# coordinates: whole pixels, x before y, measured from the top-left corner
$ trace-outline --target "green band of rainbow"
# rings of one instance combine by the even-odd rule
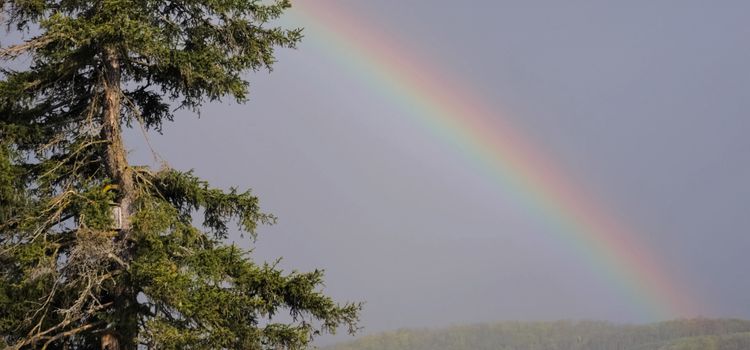
[[[561,168],[526,142],[527,138],[496,110],[492,110],[468,88],[455,79],[448,79],[437,69],[432,68],[428,60],[420,60],[418,54],[375,30],[364,19],[326,1],[297,1],[292,13],[297,23],[303,23],[307,42],[311,42],[358,74],[368,85],[404,107],[408,114],[441,140],[449,143],[488,175],[491,181],[499,185],[525,208],[544,221],[552,235],[606,280],[622,297],[629,298],[647,320],[694,316],[702,309],[682,286],[664,272],[663,266],[631,230],[605,213],[599,204],[573,183]]]

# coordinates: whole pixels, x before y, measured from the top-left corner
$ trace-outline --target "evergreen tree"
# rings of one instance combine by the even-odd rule
[[[155,170],[128,164],[121,128],[139,124],[159,132],[163,123],[173,120],[175,108],[197,111],[203,103],[229,98],[246,101],[248,86],[244,72],[272,68],[275,47],[292,47],[301,39],[301,31],[267,26],[290,6],[289,1],[227,0],[0,0],[6,25],[32,38],[2,49],[0,90],[0,344],[13,349],[134,349],[142,347],[164,349],[253,349],[304,348],[315,335],[343,326],[355,330],[360,304],[338,304],[321,292],[322,271],[282,273],[275,265],[252,263],[248,252],[225,242],[232,222],[254,237],[256,226],[274,222],[274,217],[260,211],[257,198],[249,192],[218,190],[189,172],[167,169]],[[196,215],[202,216],[202,224],[194,225]]]

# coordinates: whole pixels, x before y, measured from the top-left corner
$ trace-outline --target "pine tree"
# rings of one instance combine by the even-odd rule
[[[254,264],[247,251],[226,242],[233,224],[254,238],[257,225],[272,223],[276,218],[259,210],[258,199],[248,191],[216,189],[190,172],[129,165],[121,129],[140,124],[146,129],[160,131],[163,123],[174,120],[174,110],[198,111],[202,104],[227,98],[245,102],[249,85],[242,73],[272,67],[276,47],[293,47],[301,38],[301,31],[268,26],[292,5],[287,1],[229,0],[0,0],[7,27],[26,33],[28,40],[1,49],[0,123],[0,344],[13,349],[47,348],[52,349],[253,349],[304,348],[315,335],[342,327],[355,330],[360,303],[338,304],[321,291],[322,271],[285,273],[272,264]]]

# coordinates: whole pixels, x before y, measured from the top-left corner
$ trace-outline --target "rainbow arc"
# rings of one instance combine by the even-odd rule
[[[602,205],[575,184],[559,165],[534,146],[510,120],[481,99],[471,88],[455,79],[449,79],[428,60],[420,59],[419,54],[376,30],[365,18],[327,1],[296,1],[292,12],[296,22],[305,26],[305,40],[312,42],[340,63],[347,66],[369,86],[404,108],[408,115],[441,140],[457,148],[467,161],[484,170],[491,181],[503,187],[521,205],[545,222],[551,237],[565,243],[565,247],[578,256],[621,294],[642,310],[649,320],[696,316],[701,307],[675,278],[667,274],[664,265],[634,231],[604,211]]]

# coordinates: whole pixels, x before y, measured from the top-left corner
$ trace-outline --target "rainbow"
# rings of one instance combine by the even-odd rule
[[[422,59],[410,46],[404,46],[368,25],[365,19],[327,1],[296,1],[292,13],[294,23],[305,26],[305,40],[320,48],[359,75],[371,87],[404,107],[407,113],[438,138],[450,144],[468,160],[481,169],[525,208],[544,221],[552,235],[577,255],[621,295],[642,310],[644,318],[648,320],[695,316],[701,309],[683,286],[665,272],[664,266],[632,230],[602,210],[602,206],[572,181],[562,168],[529,143],[522,132],[469,88],[456,79],[449,79],[444,72],[431,66],[431,61]]]

